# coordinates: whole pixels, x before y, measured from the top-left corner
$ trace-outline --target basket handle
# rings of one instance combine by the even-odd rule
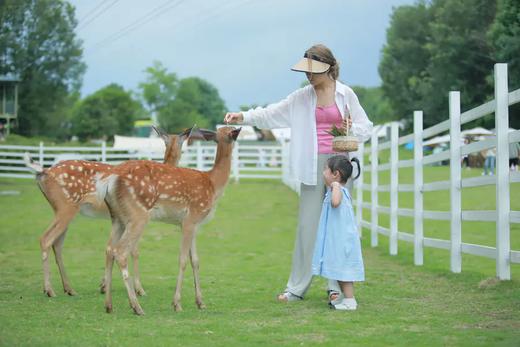
[[[350,112],[347,105],[345,103],[345,119],[351,119],[351,117]],[[349,127],[347,126],[345,126],[346,136],[349,136]]]

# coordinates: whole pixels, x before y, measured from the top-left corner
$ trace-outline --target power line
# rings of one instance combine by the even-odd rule
[[[208,16],[204,17],[200,20],[191,26],[191,30],[192,30],[211,21],[213,19],[219,17],[224,13],[228,13],[244,5],[249,2],[254,0],[246,0],[244,1],[240,1],[236,3],[228,2],[227,4],[232,6],[216,6],[211,9],[212,10],[216,9],[216,11],[212,11]],[[174,23],[176,24],[171,27],[176,27],[180,26],[183,22],[178,23]],[[183,30],[188,30],[189,26],[182,26]],[[190,19],[186,19],[185,22]],[[180,32],[176,32],[177,35]]]
[[[108,1],[110,0],[102,0],[102,1],[97,4],[97,5],[81,18],[78,22],[80,23],[84,21],[93,13],[102,5]]]
[[[108,36],[92,46],[90,48],[91,51],[97,48],[107,46],[111,44],[117,40],[127,35],[131,32],[143,26],[152,20],[166,13],[181,4],[184,0],[178,0],[175,3],[171,4],[174,0],[169,0],[156,7],[144,15],[118,31]]]
[[[96,14],[91,19],[90,17],[88,21],[84,19],[89,16],[88,15],[83,18],[84,22],[79,25],[77,30],[80,31],[102,15],[104,13],[116,4],[119,0],[114,0],[105,7],[103,8]],[[101,7],[99,6],[98,6],[92,11],[88,13],[94,13],[94,10],[95,10]],[[107,3],[107,1],[103,1],[105,2],[100,3],[100,5]]]

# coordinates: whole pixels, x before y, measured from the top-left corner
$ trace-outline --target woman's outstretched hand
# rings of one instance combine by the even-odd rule
[[[224,118],[224,122],[227,124],[238,124],[243,122],[243,115],[241,112],[233,113],[235,112],[230,112],[226,114]]]

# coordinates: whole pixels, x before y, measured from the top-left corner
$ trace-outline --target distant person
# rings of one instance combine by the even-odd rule
[[[520,150],[520,143],[516,142],[514,142],[509,144],[509,166],[511,171],[518,171],[519,160]]]
[[[357,310],[357,302],[354,296],[354,282],[365,281],[364,267],[360,240],[351,197],[345,186],[348,180],[352,180],[353,166],[350,160],[345,155],[337,155],[328,159],[323,171],[323,175],[327,190],[323,203],[316,240],[312,264],[312,273],[326,278],[331,281],[337,281],[341,289],[341,293],[339,297],[331,301],[331,307],[340,310]],[[356,162],[358,170],[357,179],[361,169],[358,159],[353,157],[352,162]]]
[[[467,167],[465,168],[470,169],[469,162],[469,156],[468,154],[464,154],[462,158],[462,167]],[[466,145],[470,143],[469,139],[468,138],[464,138],[464,145]]]
[[[285,290],[277,296],[277,300],[285,302],[302,300],[312,281],[312,257],[325,187],[320,171],[327,159],[336,154],[332,148],[332,136],[325,132],[334,125],[351,129],[351,133],[363,140],[370,138],[373,126],[352,89],[337,80],[339,73],[339,64],[329,49],[323,45],[314,45],[306,51],[303,58],[291,70],[304,72],[310,84],[293,92],[283,100],[263,108],[259,107],[245,112],[227,113],[224,119],[226,123],[244,123],[267,129],[280,128],[291,128],[291,170],[297,180],[301,182],[300,191],[298,226],[292,262],[292,269]],[[329,281],[329,301],[336,299],[340,291],[337,281]],[[350,112],[351,118],[345,117]]]
[[[5,141],[5,128],[4,123],[1,123],[0,121],[0,141]]]
[[[495,166],[496,160],[496,148],[492,147],[494,148],[490,148],[485,151],[484,171],[481,175],[494,175]]]

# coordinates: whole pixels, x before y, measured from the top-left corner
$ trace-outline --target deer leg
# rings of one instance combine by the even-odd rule
[[[53,245],[53,249],[56,261],[60,274],[64,291],[68,295],[72,296],[77,294],[72,288],[69,280],[63,263],[62,254],[62,250],[65,237],[67,232],[67,228],[65,228],[64,232],[57,238]]]
[[[202,300],[202,295],[200,286],[199,273],[199,261],[198,254],[196,248],[196,240],[194,236],[192,243],[190,251],[190,259],[193,272],[194,279],[195,295],[195,300],[197,305],[199,309],[205,309],[206,307]]]
[[[183,224],[182,231],[182,239],[180,252],[179,257],[179,269],[175,293],[173,299],[173,306],[175,311],[182,311],[181,300],[182,283],[184,276],[184,272],[187,264],[190,247],[191,246],[195,228],[194,229],[194,225],[188,224]]]
[[[124,233],[119,241],[112,250],[114,257],[120,268],[129,299],[129,303],[135,314],[140,315],[144,315],[144,312],[139,303],[130,276],[128,269],[128,256],[131,250],[135,248],[146,223],[148,221],[144,218],[137,222],[132,222],[128,223]]]
[[[133,261],[133,265],[134,273],[133,271],[134,281],[134,285],[135,291],[138,296],[142,296],[146,295],[146,293],[142,286],[142,285],[140,281],[139,264],[138,266],[139,260],[139,252],[137,244],[136,244],[134,248],[132,249],[131,254]]]
[[[52,287],[50,280],[50,272],[48,259],[51,246],[53,246],[56,241],[66,230],[68,225],[74,216],[77,209],[73,210],[69,210],[62,212],[56,214],[53,222],[40,239],[40,244],[42,255],[42,259],[44,278],[44,293],[50,297],[55,297],[56,295]]]
[[[105,302],[104,306],[107,313],[111,313],[113,311],[111,286],[112,284],[112,275],[114,259],[113,249],[114,249],[116,243],[120,239],[124,229],[124,227],[121,221],[114,219],[112,222],[112,229],[111,233],[110,238],[107,245],[106,252],[105,274],[103,282],[101,286],[101,292],[105,294]]]

